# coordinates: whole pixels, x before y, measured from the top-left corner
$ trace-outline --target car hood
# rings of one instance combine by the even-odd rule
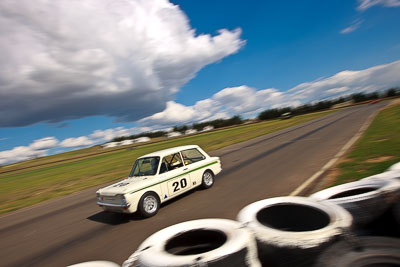
[[[151,179],[150,177],[142,176],[144,177],[139,177],[127,178],[104,188],[99,189],[97,192],[98,193],[105,196],[113,196],[119,194],[123,194],[131,192],[142,188],[152,183]]]

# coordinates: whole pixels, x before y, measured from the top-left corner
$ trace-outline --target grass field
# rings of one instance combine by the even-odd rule
[[[335,111],[326,111],[295,117],[289,120],[278,120],[240,126],[232,128],[164,141],[152,144],[143,145],[131,150],[127,148],[120,150],[111,150],[107,153],[95,154],[105,152],[98,147],[94,147],[46,157],[1,167],[0,172],[12,170],[12,172],[0,174],[0,214],[26,207],[43,201],[82,190],[97,185],[120,179],[127,176],[136,158],[145,154],[163,149],[182,145],[193,144],[199,145],[207,152],[247,140],[302,123],[324,116]],[[25,167],[33,167],[28,169]],[[61,160],[68,160],[59,162]]]
[[[356,180],[379,173],[383,172],[393,164],[400,161],[400,102],[397,103],[381,111],[375,118],[362,137],[357,142],[352,150],[344,160],[339,164],[338,168],[339,174],[336,179],[335,184],[340,184]]]

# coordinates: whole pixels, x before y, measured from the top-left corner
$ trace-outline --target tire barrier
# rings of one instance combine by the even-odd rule
[[[239,222],[223,219],[205,219],[185,222],[165,228],[148,237],[130,257],[123,263],[122,267],[154,267],[167,266],[172,267],[195,266],[202,267],[249,266],[253,267],[268,266],[314,266],[356,266],[400,266],[400,239],[385,237],[358,237],[354,235],[381,235],[395,237],[400,237],[400,162],[390,167],[386,172],[368,177],[358,181],[340,185],[317,192],[309,197],[279,197],[262,200],[244,207],[236,217]],[[69,267],[119,267],[116,263],[105,261],[91,261],[73,265]],[[354,224],[359,227],[354,229]]]
[[[88,261],[90,262],[85,262],[72,265],[68,266],[69,267],[119,267],[121,266],[113,262],[107,261]]]
[[[395,179],[400,180],[400,171],[398,170],[388,170],[388,171],[378,174],[364,178],[361,180],[378,179]]]
[[[309,197],[318,200],[326,200],[332,203],[342,206],[352,214],[354,219],[354,223],[358,226],[362,226],[372,221],[384,213],[391,205],[399,200],[400,188],[400,181],[395,179],[385,179],[371,178],[369,179],[365,179],[340,185],[326,189],[313,194]]]
[[[125,267],[138,265],[139,266],[159,267],[164,266],[174,267],[187,266],[199,266],[216,267],[223,266],[240,267],[244,266],[255,267],[261,266],[257,258],[256,242],[253,234],[239,223],[234,221],[223,219],[203,219],[180,223],[161,230],[155,233],[149,237],[140,245],[138,249],[122,266]]]
[[[394,205],[387,210],[381,215],[376,219],[370,223],[360,228],[354,229],[354,234],[361,236],[378,236],[395,237],[400,238],[400,223],[396,222],[395,213],[395,205]]]
[[[394,224],[395,223],[397,227],[398,233],[400,233],[400,202],[397,202],[392,208],[392,215],[394,220]]]
[[[350,229],[352,225],[352,218],[351,214],[341,207],[331,203],[323,201],[319,201],[303,197],[277,197],[259,201],[251,204],[242,209],[237,216],[237,220],[245,225],[252,230],[256,237],[258,249],[259,258],[263,266],[310,266],[321,251],[323,249],[333,242],[346,231]]]
[[[397,163],[391,166],[388,170],[391,171],[400,171],[400,162]]]
[[[381,173],[371,176],[364,178],[361,180],[368,179],[399,179],[400,181],[400,162],[398,162],[387,169],[385,172]]]
[[[393,206],[392,210],[395,220],[399,225],[399,229],[400,227],[400,202],[398,202]]]
[[[390,266],[400,266],[400,239],[384,237],[355,237],[350,240],[344,240],[336,243],[323,252],[318,259],[315,266],[335,267],[338,266],[345,267]]]

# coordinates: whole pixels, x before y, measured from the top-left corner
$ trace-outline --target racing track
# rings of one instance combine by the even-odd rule
[[[349,108],[318,119],[210,153],[210,155],[221,156],[223,172],[217,176],[214,186],[208,190],[193,190],[164,205],[156,216],[145,220],[133,216],[126,218],[108,213],[103,213],[95,203],[95,192],[98,187],[90,189],[2,216],[0,220],[0,266],[60,266],[92,260],[109,260],[120,264],[131,255],[140,243],[151,234],[165,227],[184,221],[203,218],[223,218],[234,219],[238,211],[247,204],[262,199],[277,196],[287,195],[330,160],[355,133],[372,113],[387,104],[379,103],[373,105],[366,105]]]

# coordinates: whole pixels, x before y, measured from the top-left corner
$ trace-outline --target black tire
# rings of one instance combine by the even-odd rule
[[[336,243],[323,252],[318,259],[315,266],[321,266],[332,267],[337,266],[346,267],[379,266],[400,266],[400,239],[384,237],[377,237],[372,236],[368,237],[355,237],[349,243],[349,240],[344,240]]]
[[[200,220],[189,221],[170,226],[159,231],[148,237],[122,266],[145,266],[160,267],[164,266],[175,267],[199,266],[218,267],[226,266],[235,267],[261,267],[257,257],[257,252],[255,238],[251,231],[235,221],[223,219],[202,219]]]
[[[157,214],[160,207],[160,202],[159,198],[157,194],[153,192],[146,192],[141,198],[138,205],[138,210],[141,216],[145,217],[143,218],[148,218],[153,216]],[[156,206],[152,207],[151,206],[152,204]]]
[[[395,204],[392,209],[392,212],[395,223],[398,225],[398,229],[400,229],[400,202],[399,202]]]
[[[334,242],[346,231],[350,229],[352,225],[352,217],[349,212],[339,206],[327,202],[323,202],[303,197],[276,197],[255,202],[242,209],[237,216],[237,220],[245,225],[255,233],[258,249],[259,258],[263,266],[311,266],[319,253]]]
[[[203,173],[202,178],[202,182],[201,186],[203,189],[207,189],[213,186],[214,182],[214,174],[209,170],[207,170]]]

